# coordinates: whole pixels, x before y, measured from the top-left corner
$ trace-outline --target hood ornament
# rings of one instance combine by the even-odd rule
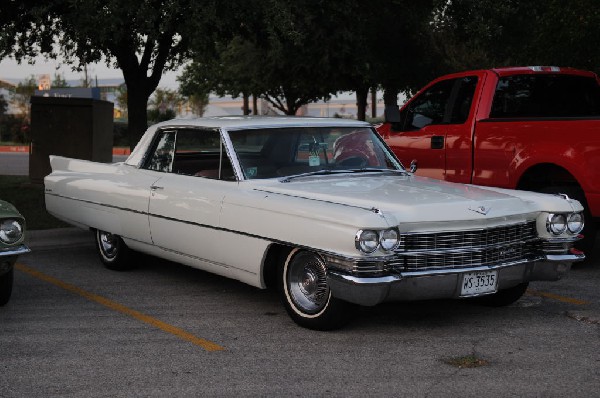
[[[492,207],[486,207],[482,205],[474,207],[473,206],[469,207],[469,210],[473,211],[480,214],[486,215],[490,212],[491,208]]]

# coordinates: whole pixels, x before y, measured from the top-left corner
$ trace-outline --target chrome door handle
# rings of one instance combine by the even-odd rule
[[[165,187],[153,185],[150,187],[152,191],[159,190],[165,189],[163,188]]]

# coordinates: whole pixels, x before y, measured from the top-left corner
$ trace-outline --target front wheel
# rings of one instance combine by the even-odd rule
[[[298,325],[315,330],[330,330],[339,328],[349,322],[352,316],[352,309],[355,305],[332,297],[330,288],[327,282],[325,261],[318,255],[310,251],[295,249],[288,256],[284,264],[280,269],[278,280],[280,297],[289,315]]]
[[[0,306],[7,304],[10,299],[12,293],[14,277],[14,269],[12,269],[8,272],[0,275]]]
[[[122,238],[117,235],[112,234],[108,232],[97,230],[96,233],[96,244],[100,259],[107,269],[120,271],[130,269],[132,268],[132,264],[130,260],[130,251],[123,241]]]
[[[507,306],[517,301],[523,296],[527,289],[529,284],[527,281],[516,286],[506,289],[500,290],[496,293],[491,295],[485,296],[478,298],[478,302],[484,305],[492,307],[498,307]]]

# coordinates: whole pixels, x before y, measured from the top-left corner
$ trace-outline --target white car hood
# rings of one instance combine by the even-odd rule
[[[394,216],[398,221],[409,222],[423,222],[465,220],[476,220],[527,214],[539,210],[539,200],[533,201],[519,198],[510,194],[472,185],[455,184],[437,180],[409,175],[384,175],[362,174],[364,175],[303,177],[284,182],[273,180],[252,181],[257,183],[254,189],[270,193],[332,203],[378,211],[387,216]]]

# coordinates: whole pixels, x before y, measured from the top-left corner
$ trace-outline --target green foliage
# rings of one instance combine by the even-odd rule
[[[499,66],[543,64],[575,67],[600,71],[600,8],[595,0],[568,1],[506,0],[377,0],[365,1],[287,0],[130,0],[126,6],[118,0],[55,0],[44,2],[29,0],[4,0],[0,17],[0,58],[10,55],[21,61],[40,52],[51,57],[61,54],[70,63],[81,68],[87,63],[102,61],[123,71],[128,90],[119,100],[128,112],[131,147],[135,144],[147,126],[147,104],[164,71],[174,69],[193,58],[180,77],[181,94],[201,107],[209,93],[237,96],[261,96],[282,113],[293,114],[302,106],[340,91],[353,90],[359,94],[358,102],[364,107],[369,87],[384,87],[386,104],[395,103],[398,92],[411,93],[436,76],[451,71]]]
[[[274,108],[286,114],[294,114],[302,106],[320,99],[327,99],[338,91],[351,90],[367,94],[369,88],[381,84],[392,89],[394,101],[398,90],[414,89],[435,76],[436,69],[428,66],[433,64],[426,41],[430,37],[424,33],[432,14],[432,1],[417,2],[377,0],[368,6],[357,0],[340,2],[299,0],[294,2],[272,0],[252,3],[251,21],[242,20],[232,39],[218,40],[210,57],[198,49],[193,63],[187,66],[179,79],[183,95],[212,92],[235,97],[253,94],[269,101]]]
[[[55,72],[54,77],[54,78],[51,83],[51,87],[54,88],[65,88],[69,87],[69,86],[68,82],[64,79],[64,75],[60,75],[56,73]]]
[[[598,71],[600,63],[600,11],[596,0],[584,0],[576,2],[557,0],[542,2],[534,0],[507,0],[503,1],[481,0],[454,0],[450,2],[441,1],[436,13],[432,31],[437,48],[452,70],[457,70],[524,65],[546,65],[569,66]]]
[[[158,110],[160,109],[149,109],[147,112],[147,116],[150,123],[153,124],[172,119],[176,117],[176,113],[174,110],[170,109],[166,109],[163,111]]]

